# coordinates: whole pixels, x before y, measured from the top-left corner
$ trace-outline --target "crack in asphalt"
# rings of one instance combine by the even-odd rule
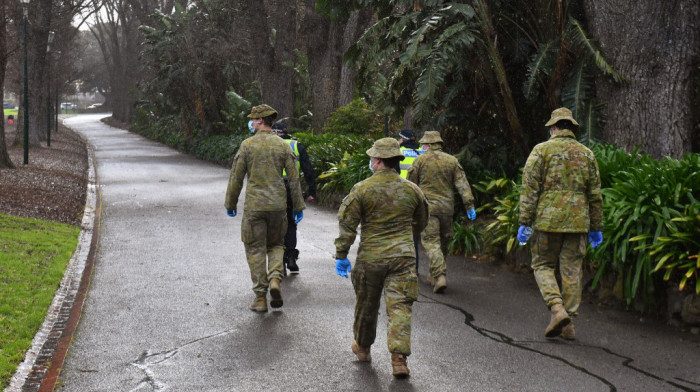
[[[130,392],[136,392],[145,389],[151,392],[159,392],[168,389],[168,385],[157,379],[152,367],[167,361],[179,353],[180,350],[188,346],[213,338],[229,334],[239,328],[234,328],[226,330],[190,341],[182,345],[172,349],[156,353],[152,353],[148,350],[144,351],[131,365],[136,367],[144,372],[145,376],[136,387],[130,390]]]
[[[561,362],[570,367],[597,379],[608,386],[609,390],[612,392],[617,392],[617,387],[609,381],[601,376],[594,373],[585,368],[575,364],[562,357],[548,353],[527,346],[524,344],[536,343],[557,344],[553,342],[531,341],[517,341],[502,333],[477,326],[474,323],[475,319],[473,315],[458,306],[443,302],[422,294],[419,295],[430,301],[416,301],[426,303],[430,302],[442,305],[452,309],[458,311],[464,315],[465,319],[464,323],[479,334],[496,342],[503,343],[516,348],[536,353],[541,355]],[[661,381],[687,392],[698,392],[698,390],[684,386],[672,381],[635,367],[631,365],[634,359],[614,352],[606,347],[584,344],[574,343],[574,345],[602,350],[611,355],[623,359],[622,365],[631,370],[653,379]],[[700,385],[696,383],[681,379],[677,377],[675,379],[689,384]]]

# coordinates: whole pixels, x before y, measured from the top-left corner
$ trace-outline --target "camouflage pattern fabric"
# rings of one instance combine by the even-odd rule
[[[289,185],[292,193],[293,207],[294,211],[302,211],[305,207],[296,166],[295,157],[288,144],[269,130],[258,130],[254,136],[243,141],[237,153],[235,154],[225,200],[225,208],[231,210],[237,208],[238,201],[243,185],[243,181],[247,174],[247,184],[244,211],[274,211],[285,210],[287,198],[283,174],[284,169],[289,175]]]
[[[241,238],[244,245],[253,285],[253,290],[257,296],[267,295],[269,280],[274,278],[282,280],[283,276],[283,269],[284,239],[287,228],[287,218],[285,210],[277,211],[253,211],[245,210],[242,221]]]
[[[582,263],[586,252],[587,234],[583,233],[559,233],[536,231],[532,234],[531,243],[533,256],[531,265],[542,296],[548,307],[561,302],[568,314],[573,317],[577,315],[582,293]],[[558,262],[562,282],[561,291],[557,282],[555,273]]]
[[[526,162],[523,172],[520,200],[519,224],[532,227],[536,230],[551,232],[583,233],[602,230],[602,199],[598,164],[592,152],[576,140],[574,134],[569,130],[560,130],[555,132],[549,140],[534,147]]]
[[[457,190],[462,199],[467,210],[474,207],[471,189],[464,172],[457,159],[451,155],[441,151],[440,144],[431,144],[430,149],[416,158],[408,172],[408,179],[418,185],[425,194],[428,200],[430,209],[430,215],[454,215],[454,195],[453,188]]]
[[[441,275],[446,274],[446,263],[445,259],[447,255],[449,242],[452,238],[453,232],[453,224],[452,215],[440,215],[438,216],[430,215],[427,225],[421,235],[422,243],[430,260],[430,275],[435,279]]]
[[[369,178],[356,184],[343,201],[338,212],[339,228],[339,237],[335,240],[336,258],[345,259],[357,235],[357,228],[361,223],[362,233],[356,261],[369,261],[400,257],[415,257],[415,248],[413,242],[413,233],[419,234],[425,226],[428,216],[428,205],[423,192],[414,184],[400,177],[394,169],[380,169]]]
[[[387,341],[389,352],[409,356],[411,352],[410,338],[411,330],[412,305],[417,299],[419,288],[414,259],[410,257],[405,257],[361,262],[357,262],[352,271],[351,277],[357,300],[355,309],[354,338],[361,347],[369,347],[374,343],[376,336],[376,329],[381,297],[383,291],[386,304],[387,322]]]
[[[258,130],[254,136],[243,141],[234,159],[225,199],[226,210],[236,209],[244,178],[247,176],[246,195],[241,230],[241,235],[250,269],[254,292],[259,296],[266,295],[270,278],[282,279],[283,271],[284,236],[287,228],[286,218],[287,192],[282,174],[284,169],[291,174],[289,184],[292,194],[293,207],[296,212],[305,208],[295,163],[295,158],[287,143],[268,130]]]
[[[423,192],[414,184],[400,177],[394,169],[379,169],[369,178],[356,184],[344,200],[338,213],[340,235],[335,241],[337,258],[345,258],[357,235],[357,227],[361,224],[361,236],[357,259],[351,275],[357,301],[355,313],[354,336],[359,345],[370,348],[376,337],[376,326],[382,290],[385,298],[387,313],[388,344],[390,353],[410,354],[412,304],[418,296],[418,281],[416,271],[413,237],[422,231],[428,218],[428,204]]]

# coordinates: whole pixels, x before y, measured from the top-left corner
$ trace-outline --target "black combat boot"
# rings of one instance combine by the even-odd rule
[[[287,259],[287,268],[288,266],[290,272],[294,274],[298,273],[299,272],[299,268],[296,262],[296,259],[297,261],[299,255],[299,251],[296,249],[294,249],[289,252],[289,255]]]

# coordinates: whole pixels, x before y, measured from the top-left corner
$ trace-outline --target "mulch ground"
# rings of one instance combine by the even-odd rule
[[[41,147],[30,147],[29,152],[29,164],[23,165],[24,150],[22,146],[14,143],[16,136],[16,124],[10,125],[5,122],[5,140],[8,153],[15,167],[11,169],[0,168],[0,213],[16,216],[47,220],[75,225],[80,225],[85,206],[88,175],[88,153],[86,145],[80,136],[63,126],[59,126],[58,132],[52,131],[50,148],[43,140]]]

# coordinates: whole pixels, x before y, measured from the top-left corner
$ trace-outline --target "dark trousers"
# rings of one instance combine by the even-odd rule
[[[287,194],[287,207],[286,211],[287,217],[287,229],[284,240],[285,250],[285,256],[289,255],[295,250],[297,243],[297,225],[293,218],[293,205],[292,201],[290,188],[287,182],[285,181],[286,188]]]

